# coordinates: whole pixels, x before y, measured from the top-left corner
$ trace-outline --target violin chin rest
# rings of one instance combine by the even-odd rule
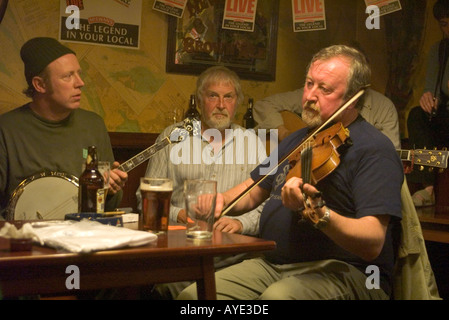
[[[353,144],[352,140],[349,138],[347,138],[344,143],[337,147],[337,151],[340,155],[345,153]]]

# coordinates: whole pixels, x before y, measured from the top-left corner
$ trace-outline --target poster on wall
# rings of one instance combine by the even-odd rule
[[[91,0],[87,1],[79,0],[60,0],[60,32],[59,39],[62,41],[93,44],[94,45],[102,45],[115,47],[139,49],[142,8],[142,0]]]
[[[326,20],[325,7],[324,0],[292,0],[293,31],[296,32],[315,31],[322,30],[326,30]]]
[[[227,29],[241,31],[253,32],[255,23],[257,4],[257,0],[240,1],[238,0],[226,0],[223,21],[222,28]]]
[[[379,9],[379,16],[381,16],[392,13],[397,11],[402,10],[401,4],[400,0],[365,0],[365,3],[367,7],[373,5],[378,7]]]
[[[182,18],[188,0],[155,0],[153,4],[153,10],[159,11],[172,16],[179,17],[177,18]]]
[[[176,18],[168,15],[169,20],[167,46],[166,72],[197,75],[211,66],[216,65],[222,65],[234,70],[241,78],[259,81],[274,81],[276,68],[277,30],[279,6],[279,0],[258,1],[253,33],[240,30],[231,30],[223,28],[223,20],[226,2],[224,0],[214,1],[190,0],[186,8],[183,18]],[[251,0],[238,0],[242,3],[247,3]]]

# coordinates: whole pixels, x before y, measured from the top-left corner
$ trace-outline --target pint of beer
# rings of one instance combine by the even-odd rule
[[[169,219],[170,203],[173,190],[173,182],[171,179],[155,178],[150,178],[145,177],[141,178],[140,187],[142,199],[142,212],[141,217],[142,227],[144,231],[150,231],[157,234],[166,233],[168,229]]]

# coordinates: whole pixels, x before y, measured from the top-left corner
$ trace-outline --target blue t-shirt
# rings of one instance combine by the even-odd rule
[[[367,262],[343,249],[336,244],[323,233],[304,221],[299,222],[299,217],[297,213],[283,206],[281,198],[281,190],[284,184],[289,168],[288,159],[282,163],[275,174],[268,176],[259,186],[270,191],[270,197],[264,207],[260,221],[260,234],[262,238],[276,241],[277,245],[276,250],[266,253],[266,259],[273,263],[281,264],[328,259],[336,259],[345,261],[357,267],[364,273],[368,265],[375,265],[379,267],[382,276],[381,283],[386,291],[389,291],[389,284],[394,262],[394,255],[392,226],[401,219],[401,197],[400,192],[403,180],[403,167],[392,143],[388,138],[361,117],[347,127],[353,144],[340,157],[341,163],[330,175],[317,183],[316,188],[321,191],[328,207],[339,214],[347,217],[356,218],[372,215],[386,214],[394,217],[388,228],[384,247],[378,258],[371,262]],[[304,139],[307,134],[307,127],[292,134],[279,145],[278,158],[281,159]],[[250,174],[253,180],[258,181],[260,176],[258,167]]]

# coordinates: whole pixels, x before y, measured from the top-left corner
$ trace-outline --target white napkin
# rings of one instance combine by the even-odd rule
[[[34,236],[34,232],[32,227],[30,223],[27,223],[23,225],[21,229],[17,229],[15,225],[6,222],[3,227],[0,231],[0,237],[19,239],[33,238]]]
[[[77,253],[84,253],[96,251],[139,246],[147,244],[157,239],[157,235],[152,233],[107,225],[102,224],[95,221],[83,220],[81,221],[66,221],[49,223],[39,222],[31,225],[28,223],[22,227],[27,229],[28,234],[32,233],[33,237],[33,241],[38,242],[42,245]]]

